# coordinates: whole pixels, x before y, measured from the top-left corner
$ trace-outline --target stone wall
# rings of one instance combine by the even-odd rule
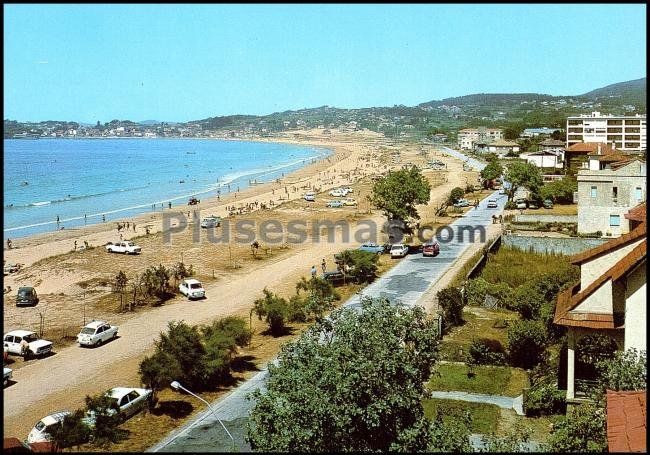
[[[532,250],[539,253],[551,253],[569,255],[573,255],[598,246],[608,241],[610,239],[585,238],[569,237],[565,238],[526,236],[518,235],[502,235],[502,246],[506,247],[510,247],[526,251]]]

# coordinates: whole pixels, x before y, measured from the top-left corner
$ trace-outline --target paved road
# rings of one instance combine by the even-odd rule
[[[440,254],[434,258],[426,258],[419,254],[409,254],[379,279],[364,289],[362,295],[355,295],[342,305],[351,308],[360,308],[360,296],[385,297],[406,305],[416,305],[427,289],[432,286],[470,245],[468,232],[462,228],[473,227],[476,234],[476,241],[480,240],[479,231],[492,223],[492,215],[501,213],[506,202],[506,196],[501,196],[497,192],[480,202],[478,209],[471,209],[467,214],[450,225],[451,230],[440,233]],[[247,416],[254,403],[244,398],[248,393],[264,385],[268,373],[265,368],[254,377],[244,383],[229,395],[213,403],[214,414],[207,410],[183,427],[172,433],[167,438],[148,450],[168,452],[216,452],[233,450],[233,443],[216,419],[218,417],[234,437],[237,450],[250,451],[250,447],[244,440]],[[445,148],[444,152],[464,161],[467,157],[453,150]],[[487,199],[497,199],[498,209],[487,209]],[[470,165],[480,169],[486,165],[470,158]]]

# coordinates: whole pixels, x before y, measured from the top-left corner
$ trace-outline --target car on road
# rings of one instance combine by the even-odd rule
[[[506,189],[502,187],[499,191],[498,195],[505,195],[507,194],[507,190]]]
[[[63,410],[46,416],[37,422],[29,433],[26,441],[30,444],[40,442],[46,442],[53,441],[50,432],[56,425],[61,425],[66,415],[71,415],[71,411]]]
[[[83,327],[77,337],[77,341],[80,346],[91,346],[96,347],[101,345],[108,340],[116,338],[118,333],[118,326],[113,326],[104,321],[93,321]]]
[[[185,279],[180,283],[179,288],[180,293],[184,295],[189,299],[197,299],[205,297],[205,291],[200,281],[193,279]]]
[[[5,367],[3,367],[3,386],[7,386],[12,377],[12,369]]]
[[[349,206],[355,206],[357,205],[357,201],[353,198],[348,198],[343,201],[344,205]]]
[[[303,199],[306,201],[310,202],[314,202],[315,200],[315,193],[313,192],[308,192],[304,194]]]
[[[344,205],[343,201],[339,200],[331,200],[327,202],[326,206],[332,208],[339,208],[344,206]]]
[[[487,204],[487,208],[498,208],[498,205],[496,200],[494,199],[489,199]]]
[[[208,228],[219,227],[221,222],[221,217],[213,215],[206,217],[201,221],[200,226],[202,228]]]
[[[440,250],[440,246],[438,242],[434,240],[430,240],[423,244],[422,248],[422,252],[423,256],[434,256],[438,255]]]
[[[381,254],[385,252],[386,250],[385,246],[374,243],[365,243],[361,245],[358,249],[362,251],[365,251],[377,254]]]
[[[553,201],[549,199],[545,199],[543,202],[543,207],[546,209],[552,209],[553,207]]]
[[[403,257],[407,255],[409,248],[407,245],[401,244],[395,244],[391,246],[390,252],[391,258]]]
[[[32,306],[38,304],[39,300],[36,290],[30,286],[23,286],[18,289],[16,299],[16,306]]]
[[[470,203],[467,199],[460,199],[455,203],[452,205],[457,208],[467,207],[471,204]]]
[[[141,254],[141,247],[130,241],[120,241],[118,242],[109,242],[105,247],[107,252],[112,253],[135,254]]]
[[[26,330],[15,330],[7,333],[3,336],[3,343],[9,354],[22,355],[26,358],[34,356],[39,357],[46,355],[52,351],[52,347],[53,345],[51,341],[43,340],[39,339],[35,332]],[[26,351],[23,352],[21,343],[26,344]]]
[[[333,285],[335,285],[344,284],[345,280],[345,276],[342,272],[337,270],[338,271],[330,271],[324,272],[321,276],[322,279],[328,282]]]
[[[116,387],[105,392],[111,401],[117,404],[119,412],[112,408],[108,410],[109,415],[114,415],[117,411],[124,420],[143,410],[145,407],[149,406],[152,395],[152,390],[148,389],[127,387]],[[92,428],[95,423],[95,414],[91,411],[87,411],[85,417],[81,420]]]
[[[336,189],[329,192],[329,195],[335,197],[343,197],[347,195],[347,192],[345,192],[340,189]]]
[[[525,209],[527,208],[527,204],[525,200],[523,199],[519,199],[515,201],[516,208],[519,209]]]

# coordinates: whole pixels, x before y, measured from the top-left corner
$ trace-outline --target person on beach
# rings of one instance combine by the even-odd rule
[[[8,238],[6,242],[7,246],[7,249],[11,249],[12,247],[12,243],[11,239]]]
[[[102,216],[102,222],[105,222],[106,220],[104,213]]]
[[[311,274],[312,278],[315,278],[317,274],[317,270],[315,265],[313,265],[311,269]]]
[[[168,208],[171,209],[172,207],[172,203],[170,200],[168,203]]]
[[[84,224],[86,224],[87,220],[87,216],[88,215],[84,214]]]
[[[133,231],[136,232],[136,226],[135,222],[132,223]]]
[[[327,272],[326,271],[326,261],[324,257],[322,260],[322,261],[321,265],[323,273]]]
[[[78,250],[77,249],[77,242],[75,239],[74,244],[74,251]]]

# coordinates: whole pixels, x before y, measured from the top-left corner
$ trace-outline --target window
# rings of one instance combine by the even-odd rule
[[[610,215],[610,226],[614,227],[616,226],[620,226],[620,215]]]
[[[642,201],[643,197],[642,187],[636,187],[635,191],[635,195],[637,202],[638,202]]]
[[[618,189],[615,185],[612,189],[612,197],[614,201],[615,202],[616,202],[618,194]]]
[[[591,198],[596,198],[597,196],[597,187],[595,186],[591,186]]]

